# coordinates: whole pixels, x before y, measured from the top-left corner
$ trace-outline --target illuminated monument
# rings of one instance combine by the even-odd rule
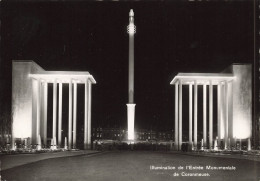
[[[12,115],[13,119],[12,130],[12,145],[14,149],[14,144],[17,139],[29,139],[33,145],[37,144],[41,144],[41,139],[43,140],[43,144],[47,146],[47,129],[48,85],[53,84],[53,93],[52,138],[52,144],[58,143],[57,146],[66,145],[66,143],[62,143],[62,92],[63,84],[69,84],[69,95],[67,95],[69,100],[68,107],[68,148],[71,149],[76,147],[77,108],[77,84],[85,84],[85,91],[84,95],[85,100],[84,113],[84,149],[91,149],[91,85],[96,83],[92,75],[87,72],[59,71],[46,71],[34,62],[32,61],[13,61],[12,68]],[[58,101],[58,107],[57,104],[57,99]]]
[[[136,31],[136,28],[134,24],[134,13],[132,9],[131,9],[129,13],[129,24],[127,27],[127,31],[129,34],[129,85],[128,90],[129,98],[127,106],[127,110],[128,128],[128,140],[134,140],[134,129],[135,113],[134,94],[134,35]]]
[[[243,64],[233,64],[221,73],[180,73],[176,75],[170,84],[175,85],[175,149],[180,150],[183,142],[182,139],[182,111],[182,87],[185,85],[189,85],[189,145],[194,144],[194,148],[197,149],[198,111],[198,102],[201,101],[203,104],[203,141],[202,145],[207,148],[213,149],[213,136],[214,132],[213,127],[213,122],[217,122],[216,135],[218,146],[222,141],[224,149],[229,149],[236,144],[236,141],[243,139],[248,141],[248,150],[251,150],[252,124],[252,77],[251,72],[252,70],[251,65]],[[213,120],[213,98],[214,94],[213,91],[214,85],[217,90],[217,112],[215,113],[217,116],[217,120]],[[198,101],[198,88],[199,86],[203,87],[203,99]],[[207,100],[207,86],[209,90],[208,102]],[[207,123],[209,126],[209,135],[207,132]],[[209,103],[209,107],[207,110],[207,103]],[[193,92],[193,86],[194,88],[194,95]]]

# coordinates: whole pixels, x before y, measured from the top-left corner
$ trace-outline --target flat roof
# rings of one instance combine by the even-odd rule
[[[88,79],[92,82],[90,83],[96,84],[96,82],[93,76],[86,71],[85,72],[71,71],[41,71],[33,74],[29,74],[29,77],[37,79],[42,79],[40,80],[49,82],[53,83],[56,80],[59,84],[59,82],[64,83],[69,83],[69,82],[72,78],[72,82],[81,83],[85,83],[85,80]]]
[[[209,81],[212,81],[212,84],[215,85],[219,84],[220,82],[227,81],[231,81],[235,79],[235,76],[231,73],[178,73],[173,79],[170,83],[170,84],[174,84],[178,81],[181,81],[183,85],[184,84],[194,84],[194,83],[196,80],[198,85],[203,84],[209,84]]]
[[[32,72],[29,75],[30,78],[39,79],[41,79],[41,81],[46,81],[52,83],[56,80],[58,84],[60,82],[63,83],[69,83],[69,82],[72,78],[72,82],[80,83],[84,84],[86,79],[88,79],[92,82],[90,83],[96,84],[96,82],[93,76],[87,71],[46,71],[36,63],[32,60],[13,60],[12,62],[16,64],[18,63],[19,64],[30,63],[37,67],[38,69],[36,73]]]

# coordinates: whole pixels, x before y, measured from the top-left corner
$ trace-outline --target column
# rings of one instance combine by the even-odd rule
[[[207,145],[207,94],[206,96],[207,92],[207,85],[205,84],[203,84],[203,141],[204,143],[203,144],[205,148]]]
[[[179,146],[178,139],[178,83],[175,83],[175,141],[174,146],[175,150],[178,150]]]
[[[73,97],[73,148],[76,148],[76,138],[77,122],[77,84],[78,83],[74,82],[74,86]]]
[[[217,139],[218,143],[218,146],[220,146],[221,134],[221,108],[222,102],[221,104],[222,93],[221,88],[222,84],[220,82],[217,87],[217,102],[218,100],[217,105],[218,106],[217,109],[218,118],[217,123],[217,129],[218,141]]]
[[[36,111],[37,111],[36,130],[36,142],[38,145],[38,137],[40,134],[40,118],[41,114],[40,116],[41,106],[41,88],[40,90],[41,86],[41,80],[39,79],[37,79],[37,85],[36,98],[37,106]]]
[[[53,139],[56,139],[56,133],[57,117],[57,82],[58,81],[54,80],[53,87],[53,136],[52,134]]]
[[[229,139],[228,144],[229,142],[228,147],[231,148],[234,143],[233,132],[233,113],[232,115],[233,109],[233,81],[229,81],[227,84],[228,86],[228,90],[227,99],[228,99],[226,104],[228,105],[228,116],[227,114],[228,118],[227,125],[228,141]]]
[[[40,108],[41,106],[40,115],[40,126],[41,124],[40,129],[40,135],[42,140],[44,136],[44,86],[45,80],[44,82],[42,81],[40,85],[41,92],[40,93],[40,100],[41,98],[40,103],[41,101],[40,105],[41,103]],[[44,144],[43,142],[42,144]]]
[[[213,89],[212,80],[210,80],[209,87],[209,149],[213,149]]]
[[[43,125],[44,127],[43,140],[45,147],[47,144],[47,114],[48,98],[48,85],[47,81],[45,82],[44,83],[44,100],[43,98],[44,103],[43,110],[44,108],[43,113],[43,117],[44,125]]]
[[[198,103],[197,105],[198,91],[197,86],[197,82],[195,79],[194,84],[194,148],[197,149],[197,107]]]
[[[91,93],[92,95],[91,87],[91,83],[92,82],[88,81],[88,111],[87,109],[88,113],[88,117],[87,124],[88,122],[87,127],[88,131],[87,135],[89,136],[87,136],[88,140],[87,138],[88,149],[91,149]]]
[[[72,137],[72,133],[71,135],[72,129],[72,81],[70,78],[69,83],[69,110],[68,125],[68,149],[71,149]]]
[[[58,120],[58,146],[61,147],[62,139],[62,82],[60,82],[59,85],[59,102],[58,117],[59,115]]]
[[[182,83],[180,79],[179,86],[179,150],[181,150],[182,140]]]
[[[225,94],[224,98],[225,110],[225,115],[224,130],[225,134],[223,135],[225,135],[224,137],[225,141],[224,139],[225,146],[225,149],[229,148],[228,147],[228,83],[229,82],[225,81],[224,89],[226,90],[224,90]]]
[[[87,105],[88,107],[88,82],[87,84],[88,80],[89,79],[85,79],[85,100],[84,115],[84,149],[87,149],[87,130],[88,126],[87,128],[88,111],[87,112],[88,108]]]
[[[191,149],[192,143],[192,127],[193,129],[192,124],[192,115],[193,117],[192,113],[193,109],[192,111],[192,84],[189,84],[189,144]]]

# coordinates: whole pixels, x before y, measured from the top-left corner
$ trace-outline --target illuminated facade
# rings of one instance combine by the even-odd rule
[[[251,65],[239,64],[233,64],[221,73],[180,73],[169,83],[175,85],[175,150],[181,150],[182,140],[182,122],[183,124],[182,115],[182,88],[185,84],[189,86],[189,144],[196,149],[198,141],[197,139],[198,121],[198,102],[203,101],[203,146],[210,149],[213,149],[213,134],[214,132],[213,127],[214,121],[217,126],[216,132],[218,144],[219,146],[223,142],[224,149],[229,149],[234,145],[237,139],[241,139],[250,140],[252,136],[252,76],[251,74],[252,70]],[[213,91],[214,85],[217,90],[217,113],[214,113],[213,108],[213,98],[214,94]],[[203,100],[198,100],[198,86],[203,86]],[[216,114],[217,120],[214,120],[213,114]],[[207,86],[209,91],[208,96],[207,95]],[[207,127],[209,128],[209,132],[207,132]]]
[[[84,129],[84,148],[89,149],[91,145],[91,85],[96,83],[92,75],[87,72],[57,71],[46,71],[34,62],[32,61],[13,61],[12,68],[12,114],[13,120],[12,129],[13,147],[16,139],[30,139],[32,144],[41,144],[41,139],[44,145],[47,145],[47,118],[48,84],[53,84],[53,114],[52,138],[54,145],[57,138],[57,146],[61,147],[62,143],[62,89],[64,83],[69,85],[68,133],[68,148],[71,149],[76,147],[77,107],[77,84],[84,84],[85,86]]]

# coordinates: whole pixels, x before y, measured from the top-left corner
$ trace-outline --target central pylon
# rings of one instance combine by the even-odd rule
[[[129,83],[128,92],[129,96],[128,98],[129,103],[127,105],[127,110],[128,128],[128,140],[134,140],[134,131],[135,113],[134,94],[134,35],[136,31],[136,27],[134,24],[134,13],[132,9],[131,9],[129,13],[129,24],[127,27],[127,31],[129,35]]]

